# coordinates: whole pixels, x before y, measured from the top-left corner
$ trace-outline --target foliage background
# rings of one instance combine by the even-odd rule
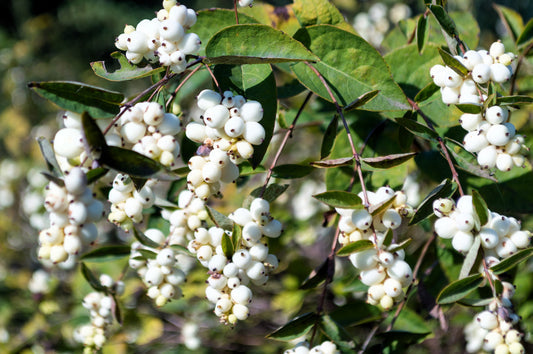
[[[26,87],[28,81],[55,80],[81,81],[132,94],[147,86],[148,81],[139,80],[133,83],[110,83],[95,76],[88,65],[90,61],[105,60],[114,49],[114,37],[122,32],[125,23],[134,24],[143,18],[150,18],[161,5],[160,1],[54,0],[50,1],[4,0],[0,14],[0,160],[15,160],[22,174],[8,186],[18,195],[26,188],[25,171],[34,166],[45,166],[34,138],[41,135],[52,137],[59,123],[57,108],[33,94]],[[299,220],[290,216],[300,206],[292,202],[309,203],[296,195],[301,181],[297,181],[274,207],[274,212],[283,222],[287,231],[280,242],[270,247],[283,261],[281,273],[269,281],[268,288],[254,293],[253,313],[260,313],[233,330],[218,325],[202,299],[204,274],[201,270],[190,277],[184,300],[166,306],[159,316],[143,294],[141,283],[133,276],[128,277],[124,308],[126,325],[110,342],[104,352],[164,352],[181,343],[180,329],[184,322],[182,315],[192,303],[193,320],[201,325],[202,348],[206,351],[276,352],[286,346],[277,342],[264,340],[263,336],[299,313],[313,309],[319,296],[318,292],[298,290],[298,286],[326,255],[331,237],[331,230],[322,228],[320,210],[310,218]],[[16,197],[12,207],[0,211],[0,352],[62,352],[79,348],[68,339],[73,328],[88,319],[79,302],[90,289],[77,271],[59,270],[52,272],[57,279],[50,294],[39,296],[32,295],[26,288],[32,272],[40,267],[35,256],[37,232],[31,228],[21,210],[21,197]],[[418,316],[416,308],[406,309],[398,321],[398,326],[420,331],[433,330],[436,334],[412,352],[461,352],[463,347],[461,327],[471,318],[470,312],[454,306],[446,314],[450,321],[450,329],[446,334],[439,330],[437,321]],[[316,99],[302,119],[305,129],[297,129],[284,157],[285,161],[299,161],[319,154],[317,147],[331,114],[331,106]],[[480,45],[486,47],[503,33],[496,14],[486,1],[474,1],[449,1],[449,10],[472,11],[481,28]],[[350,268],[338,272],[328,304],[343,305],[361,286]],[[533,287],[526,276],[517,278],[524,298],[519,298],[521,314],[531,319],[526,323],[531,332],[533,308]],[[335,4],[342,10],[349,22],[359,12],[368,10],[376,1],[336,0]],[[497,1],[519,12],[526,23],[533,14],[533,1]],[[183,1],[186,6],[198,9],[213,7],[229,7],[232,1]],[[95,269],[115,275],[119,274],[125,262],[116,262],[109,265],[94,264]],[[526,111],[520,130],[531,135],[530,111]],[[406,1],[415,16],[423,10],[423,1]],[[362,140],[372,126],[363,126],[357,130]],[[231,208],[240,205],[243,193],[235,195]],[[533,227],[533,218],[522,215],[525,226]],[[366,330],[355,326],[352,335],[364,335]],[[321,173],[311,175],[320,189]],[[108,238],[125,237],[110,230]],[[283,104],[290,108],[302,97]],[[285,5],[291,1],[271,1],[276,5]],[[372,182],[376,188],[380,182],[377,176]],[[294,111],[286,109],[287,121]],[[422,193],[432,186],[422,184]],[[532,271],[531,263],[522,270]],[[382,1],[390,6],[397,1]],[[265,300],[273,294],[272,304]],[[453,253],[442,255],[454,259]]]

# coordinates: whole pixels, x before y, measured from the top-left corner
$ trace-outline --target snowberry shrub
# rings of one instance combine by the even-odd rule
[[[154,328],[160,324],[159,342],[176,349],[163,322],[178,328],[180,344],[192,349],[251,351],[284,350],[288,353],[389,352],[401,347],[424,346],[430,332],[446,345],[447,352],[522,353],[528,348],[526,330],[532,323],[519,320],[524,296],[512,296],[523,291],[525,262],[533,253],[528,228],[533,182],[526,137],[518,133],[529,97],[528,87],[518,80],[531,41],[526,27],[520,36],[492,43],[488,50],[478,49],[478,37],[460,33],[444,7],[429,4],[411,25],[406,41],[399,27],[381,41],[385,56],[354,32],[338,10],[326,0],[297,1],[275,12],[267,5],[239,0],[240,7],[254,6],[254,10],[193,10],[172,0],[164,0],[155,17],[127,26],[116,38],[118,69],[110,72],[102,62],[91,63],[95,74],[110,81],[128,81],[150,76],[153,82],[132,96],[81,83],[65,81],[30,83],[33,89],[65,110],[63,124],[51,141],[38,139],[50,171],[44,173],[49,182],[43,201],[51,222],[39,234],[38,257],[47,268],[65,262],[80,263],[81,273],[94,291],[84,295],[83,306],[88,309],[91,323],[76,330],[74,336],[90,352],[120,341],[140,344],[131,327],[149,317]],[[287,210],[297,196],[298,200],[324,203],[328,211],[317,208],[309,219],[293,218]],[[322,191],[305,199],[296,193],[299,178],[315,181]],[[114,269],[118,279],[95,276],[96,260]],[[466,348],[445,330],[463,323]],[[464,322],[455,313],[475,318],[471,325]],[[269,14],[280,20],[259,24]],[[383,20],[378,7],[368,13]],[[277,341],[293,341],[293,350]],[[472,19],[461,16],[461,26]],[[225,341],[212,340],[213,333]],[[523,214],[524,227],[516,214]]]

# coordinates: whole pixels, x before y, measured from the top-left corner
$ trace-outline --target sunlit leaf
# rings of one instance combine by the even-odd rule
[[[332,168],[352,165],[354,159],[353,155],[349,157],[335,159],[323,160],[310,162],[310,165],[320,168]]]
[[[232,231],[233,229],[233,221],[230,219],[225,215],[217,211],[213,208],[209,206],[207,206],[207,211],[210,218],[216,226],[223,229],[228,231]]]
[[[384,156],[363,158],[362,161],[367,164],[375,168],[387,169],[394,167],[403,163],[413,158],[416,154],[414,151],[409,153],[395,154]]]
[[[451,283],[442,290],[439,294],[437,298],[437,304],[448,304],[456,302],[465,297],[471,292],[476,289],[480,286],[484,279],[481,274],[475,274],[468,277],[455,281]]]
[[[350,209],[359,209],[363,208],[361,198],[356,194],[344,191],[328,191],[312,196],[321,202],[333,207],[336,207]]]
[[[97,291],[102,292],[106,291],[106,288],[101,284],[99,280],[94,274],[86,265],[84,262],[81,262],[81,270],[82,274],[86,280],[93,289]]]
[[[152,159],[134,151],[114,146],[108,146],[102,153],[102,154],[98,161],[103,165],[129,175],[139,177],[150,177],[162,169],[162,165]]]
[[[494,273],[498,275],[503,273],[511,269],[516,266],[520,263],[530,258],[533,254],[533,248],[528,248],[519,251],[511,256],[503,260],[499,263],[491,267],[490,270]]]
[[[129,246],[103,246],[88,252],[82,255],[80,259],[87,262],[106,262],[114,260],[123,258],[130,255],[131,249]]]
[[[96,61],[90,63],[92,69],[96,75],[110,81],[126,81],[150,76],[156,73],[163,72],[166,68],[162,66],[153,66],[146,62],[139,64],[131,64],[123,53],[117,51],[110,54],[111,57],[116,60],[119,67],[118,69],[112,71],[108,70],[104,61]]]
[[[464,77],[469,74],[468,73],[468,69],[460,62],[449,53],[443,49],[439,48],[439,53],[445,64],[461,76]]]
[[[30,82],[28,86],[41,96],[53,102],[63,109],[78,113],[88,112],[91,116],[99,118],[105,118],[112,117],[119,113],[120,105],[124,98],[121,93],[112,91],[78,82],[68,81],[46,81],[44,82]]]
[[[216,64],[257,64],[276,63],[294,61],[315,61],[320,60],[300,43],[281,31],[276,30],[269,26],[258,24],[241,24],[227,27],[216,33],[208,42],[206,48],[206,58],[204,62],[209,65]],[[257,38],[261,38],[260,42]]]
[[[413,225],[418,223],[433,215],[433,202],[440,198],[447,198],[452,196],[455,192],[457,188],[456,184],[448,179],[446,179],[429,193],[420,204],[416,212],[410,220],[409,225]]]
[[[490,212],[487,205],[485,201],[479,193],[478,191],[474,190],[472,190],[472,197],[473,201],[474,209],[479,219],[481,227],[482,226],[484,225],[489,221],[490,217]]]
[[[480,246],[481,242],[480,241],[481,237],[478,235],[474,237],[474,242],[473,244],[467,253],[463,262],[460,273],[459,278],[460,279],[466,278],[470,273],[476,263],[477,263]]]
[[[289,341],[296,338],[300,337],[306,334],[312,327],[315,324],[319,317],[316,313],[306,313],[290,321],[280,328],[265,337],[282,341]]]
[[[344,246],[337,251],[337,256],[341,257],[350,255],[353,253],[359,252],[370,249],[374,248],[374,244],[369,240],[360,240],[348,244]]]
[[[143,245],[147,247],[154,248],[156,249],[161,247],[161,244],[158,243],[154,241],[145,235],[145,234],[134,227],[133,230],[133,234],[135,238],[138,241]]]
[[[60,167],[55,156],[55,153],[51,144],[45,137],[38,137],[37,140],[42,154],[46,162],[48,170],[55,176],[58,177],[62,176],[61,168]]]

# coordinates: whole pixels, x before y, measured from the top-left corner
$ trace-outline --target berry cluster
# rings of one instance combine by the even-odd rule
[[[469,132],[464,138],[464,147],[468,152],[477,153],[477,159],[480,166],[484,168],[492,168],[496,167],[501,171],[509,171],[514,166],[523,166],[527,149],[524,143],[524,136],[516,134],[516,130],[513,124],[509,122],[509,111],[505,108],[498,106],[491,106],[483,114],[470,114],[466,113],[461,116],[460,121],[462,127]]]
[[[128,175],[118,173],[114,179],[111,190],[109,192],[108,199],[111,204],[110,214],[108,216],[108,220],[113,223],[120,226],[127,231],[132,227],[132,223],[138,223],[142,221],[142,212],[144,208],[148,208],[152,206],[155,200],[155,196],[148,182],[139,191],[135,188],[134,183]]]
[[[169,242],[173,244],[187,245],[189,241],[194,240],[194,231],[202,226],[202,223],[209,218],[204,202],[198,198],[189,190],[183,190],[178,197],[178,207],[180,208],[173,211],[162,210],[162,217],[170,222],[170,229]]]
[[[179,285],[186,281],[186,275],[179,266],[178,256],[177,251],[172,248],[164,234],[159,229],[149,229],[145,231],[145,236],[160,246],[156,248],[145,246],[138,242],[134,242],[131,246],[131,252],[129,262],[129,266],[137,271],[144,283],[148,288],[147,295],[154,300],[156,305],[160,307],[173,299],[181,298],[182,292]],[[144,250],[153,254],[153,258],[146,258],[142,252]]]
[[[49,213],[50,227],[41,231],[39,235],[39,246],[38,257],[42,260],[49,260],[54,264],[64,262],[71,256],[77,255],[81,250],[84,243],[91,244],[96,240],[98,232],[95,224],[103,215],[103,204],[98,200],[94,199],[92,189],[87,186],[87,178],[84,171],[79,166],[70,170],[63,180],[63,187],[51,181],[47,187],[44,204],[46,209]]]
[[[339,353],[336,346],[333,342],[329,341],[325,341],[320,344],[312,348],[309,348],[309,342],[301,342],[297,344],[294,348],[290,349],[284,351],[284,354],[310,354],[314,353],[319,354],[335,354]]]
[[[114,132],[117,138],[121,138],[121,146],[130,149],[155,160],[168,167],[175,167],[180,153],[180,147],[175,137],[181,130],[181,122],[177,116],[171,113],[165,113],[163,106],[155,102],[141,102],[127,109],[121,116],[120,123],[115,124]]]
[[[263,126],[259,123],[263,117],[263,108],[259,102],[251,100],[247,101],[243,96],[235,95],[229,91],[224,92],[223,97],[217,92],[210,90],[204,90],[197,96],[197,105],[204,112],[201,116],[203,123],[191,122],[186,126],[186,135],[189,139],[202,145],[197,154],[189,160],[188,165],[191,171],[188,176],[188,188],[194,192],[201,199],[205,200],[211,195],[217,194],[220,189],[220,182],[231,183],[239,176],[239,171],[236,165],[251,157],[254,151],[253,145],[259,145],[264,141],[265,133]]]
[[[439,218],[434,225],[435,231],[439,237],[446,239],[452,239],[452,244],[453,248],[460,252],[465,253],[472,247],[475,237],[480,237],[481,246],[483,247],[486,262],[490,266],[497,264],[500,260],[516,253],[518,249],[525,248],[530,244],[531,235],[529,231],[520,230],[521,226],[519,221],[513,217],[507,217],[494,212],[490,212],[490,216],[486,225],[480,225],[479,218],[474,208],[472,196],[466,195],[458,199],[457,203],[450,199],[439,199],[434,202],[433,206],[434,212]]]
[[[507,282],[502,282],[503,290],[502,298],[494,300],[487,308],[476,316],[474,320],[465,327],[464,331],[467,342],[466,349],[468,353],[475,353],[481,351],[492,352],[496,354],[522,354],[526,352],[524,347],[520,342],[524,335],[512,327],[518,323],[520,318],[512,309],[511,297],[514,295],[515,290],[513,285]]]
[[[222,239],[225,233],[223,229],[215,227],[209,229],[199,228],[195,231],[195,239],[189,243],[188,248],[197,258],[203,266],[209,269],[210,276],[207,281],[206,298],[215,305],[215,313],[223,323],[235,324],[239,320],[245,320],[249,314],[248,304],[252,301],[252,290],[247,286],[250,282],[255,285],[262,285],[266,284],[269,274],[277,268],[278,264],[277,257],[269,252],[267,237],[275,238],[280,236],[282,229],[280,222],[271,217],[269,204],[265,199],[257,198],[252,201],[250,209],[240,208],[228,216],[238,225],[242,227],[242,236],[230,260],[226,255],[222,247]]]
[[[82,303],[83,307],[90,311],[91,322],[76,329],[74,336],[75,340],[84,344],[85,348],[84,353],[91,353],[102,348],[106,341],[106,330],[113,322],[113,317],[115,302],[111,294],[94,291],[85,296]],[[103,273],[100,277],[100,282],[107,290],[112,290],[115,294],[120,295],[124,293],[124,283],[120,281],[115,283],[111,277]]]
[[[359,11],[357,15],[354,17],[352,25],[359,35],[375,47],[379,47],[383,41],[390,27],[398,24],[401,20],[405,20],[411,16],[411,10],[408,5],[401,3],[396,3],[389,9],[387,4],[382,2],[376,2],[365,12]]]
[[[402,192],[396,192],[388,187],[381,187],[375,192],[367,192],[367,197],[371,207],[390,203],[390,207],[374,215],[365,209],[358,210],[337,208],[337,212],[341,215],[339,222],[339,244],[345,245],[362,240],[371,240],[374,244],[374,248],[350,254],[349,258],[354,267],[361,271],[360,276],[361,281],[369,287],[366,301],[374,305],[380,304],[386,310],[390,309],[396,302],[403,300],[405,294],[403,289],[411,284],[413,277],[412,270],[408,263],[404,261],[405,253],[398,244],[392,243],[385,246],[384,242],[388,233],[400,227],[402,221],[402,217],[412,214],[412,208],[406,204],[406,195]],[[363,199],[361,192],[359,196]]]
[[[430,69],[430,74],[435,84],[441,88],[442,100],[445,104],[474,104],[479,105],[486,97],[486,95],[480,95],[478,84],[485,84],[491,81],[497,83],[502,83],[508,81],[513,74],[512,64],[516,56],[512,53],[505,53],[505,47],[500,41],[492,43],[489,51],[483,50],[476,51],[472,50],[465,52],[463,56],[454,56],[470,73],[464,78],[450,67],[437,64]]]
[[[186,33],[186,31],[196,23],[197,17],[195,11],[183,5],[177,5],[176,0],[163,0],[163,8],[157,12],[157,17],[150,20],[146,19],[139,22],[136,27],[130,25],[126,25],[123,33],[118,36],[115,42],[115,46],[119,49],[125,51],[127,59],[134,64],[138,64],[144,58],[151,62],[159,62],[160,65],[169,67],[174,73],[180,73],[186,70],[187,64],[187,60],[186,55],[197,53],[200,49],[201,43],[199,36],[194,33]]]

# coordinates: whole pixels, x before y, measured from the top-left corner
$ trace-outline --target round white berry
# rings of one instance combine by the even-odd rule
[[[491,68],[490,64],[482,63],[478,63],[480,64],[475,65],[473,69],[472,70],[472,79],[477,83],[483,84],[489,81],[491,77]]]

